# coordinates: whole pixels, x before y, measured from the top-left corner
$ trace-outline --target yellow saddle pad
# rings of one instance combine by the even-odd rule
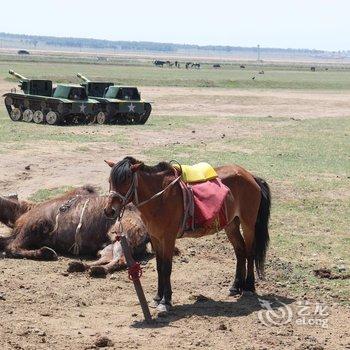
[[[181,165],[182,173],[182,180],[187,183],[202,182],[203,182],[217,178],[218,176],[216,172],[210,164],[203,162],[199,163],[191,166],[189,165]],[[174,168],[180,169],[179,165],[174,164]]]

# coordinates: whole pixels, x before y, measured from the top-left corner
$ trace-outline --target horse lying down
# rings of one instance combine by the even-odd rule
[[[94,277],[105,277],[107,274],[120,269],[126,267],[126,262],[121,245],[118,238],[122,233],[126,234],[129,245],[132,250],[132,254],[135,259],[139,260],[153,254],[148,234],[146,229],[135,207],[132,205],[127,207],[124,213],[122,229],[119,222],[115,223],[108,232],[109,240],[114,243],[109,244],[97,253],[99,260],[91,263],[86,263],[79,261],[70,262],[68,268],[68,272],[80,272],[89,271],[89,274]]]
[[[0,237],[0,250],[5,252],[6,257],[13,258],[22,258],[42,260],[57,260],[57,253],[94,256],[98,253],[100,259],[95,262],[86,264],[75,262],[71,263],[68,268],[68,272],[89,270],[90,275],[95,276],[105,275],[125,265],[125,259],[119,242],[115,242],[115,237],[121,233],[119,223],[109,219],[104,214],[103,210],[109,198],[99,195],[92,186],[83,186],[53,199],[37,204],[19,200],[15,196],[0,197],[0,222],[11,228],[13,233],[7,237]],[[146,252],[146,246],[149,241],[147,231],[139,216],[135,207],[132,205],[127,207],[123,220],[123,228],[127,235],[128,240],[134,256],[139,257]]]

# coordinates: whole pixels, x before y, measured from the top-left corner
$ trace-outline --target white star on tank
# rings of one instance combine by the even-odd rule
[[[80,107],[80,112],[85,113],[86,105],[85,104],[81,104]]]
[[[135,108],[136,106],[132,104],[134,103],[132,103],[127,107],[129,108],[129,112],[135,112]]]

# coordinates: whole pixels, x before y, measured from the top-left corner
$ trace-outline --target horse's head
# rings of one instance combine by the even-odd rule
[[[135,174],[143,163],[137,161],[131,157],[127,157],[115,164],[113,161],[104,161],[111,167],[111,171],[109,179],[109,198],[106,207],[104,208],[104,212],[107,217],[111,219],[115,219],[120,218],[125,207],[129,203],[134,199],[137,184],[136,181],[136,174]]]
[[[20,201],[17,194],[11,194],[6,196],[0,196],[0,222],[7,226],[12,228],[19,217],[31,209],[35,204],[25,201]]]

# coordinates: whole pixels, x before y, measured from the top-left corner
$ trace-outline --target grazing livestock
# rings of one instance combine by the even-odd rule
[[[186,69],[193,68],[201,69],[199,68],[201,67],[200,63],[188,62],[187,61],[185,65]]]
[[[166,65],[166,61],[156,60],[152,63],[156,66],[159,67],[163,67],[164,65],[165,63]]]

